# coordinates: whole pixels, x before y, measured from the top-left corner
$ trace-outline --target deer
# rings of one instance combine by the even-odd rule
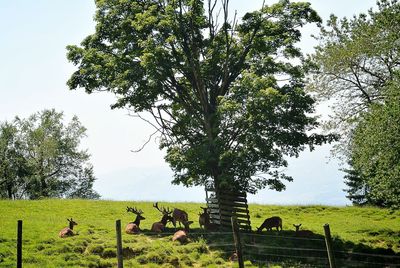
[[[127,212],[131,212],[135,214],[136,216],[136,218],[134,222],[132,222],[128,223],[125,229],[125,232],[128,234],[136,234],[140,232],[140,227],[139,229],[140,221],[146,219],[140,214],[144,214],[142,210],[137,210],[135,206],[135,208],[129,207],[127,207]]]
[[[61,238],[65,238],[71,236],[76,235],[73,231],[73,227],[78,224],[71,218],[72,219],[67,219],[68,223],[69,221],[69,227],[66,227],[62,229],[59,233],[59,237]]]
[[[310,237],[314,235],[316,235],[310,230],[300,230],[300,226],[303,224],[297,224],[299,225],[294,224],[293,225],[296,229],[296,236],[303,237]]]
[[[265,219],[261,226],[257,228],[257,232],[260,233],[261,233],[262,229],[264,229],[264,228],[268,231],[272,230],[273,227],[276,227],[277,231],[279,231],[279,227],[281,231],[282,229],[282,220],[281,218],[277,216],[275,216]]]
[[[218,225],[210,221],[210,214],[208,210],[208,208],[201,207],[199,208],[203,209],[203,213],[199,213],[199,223],[200,227],[205,229],[206,230],[210,231],[214,231],[218,229]]]
[[[168,221],[173,222],[173,218],[171,215],[173,211],[168,208],[166,210],[163,206],[162,211],[158,206],[158,202],[157,202],[152,206],[162,213],[163,216],[162,217],[160,221],[158,222],[153,223],[151,230],[152,232],[156,232],[158,233],[163,232],[165,228]]]
[[[208,210],[208,208],[201,207],[199,208],[203,209],[203,213],[199,213],[199,224],[201,228],[204,228],[205,227],[205,223],[208,221],[209,223],[210,219],[208,218],[210,218]]]
[[[179,230],[175,232],[172,238],[172,241],[178,241],[182,244],[189,242],[187,237],[190,229],[189,230],[189,225],[193,223],[193,221],[186,221],[181,223],[184,225],[184,230]]]
[[[176,224],[177,220],[179,222],[179,226],[181,227],[181,223],[184,224],[186,222],[188,222],[188,215],[185,211],[175,208],[174,209],[172,215],[173,219],[172,224],[173,224],[175,229],[176,229]]]

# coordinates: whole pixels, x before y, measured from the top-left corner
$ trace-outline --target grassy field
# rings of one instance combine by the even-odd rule
[[[71,200],[0,201],[0,267],[15,267],[16,259],[16,232],[17,220],[23,220],[23,257],[24,267],[116,267],[115,232],[115,220],[120,219],[123,226],[134,219],[134,215],[126,212],[126,206],[133,206],[143,210],[145,219],[141,224],[142,234],[138,235],[122,234],[125,267],[138,267],[139,265],[147,267],[236,267],[236,264],[227,260],[233,251],[231,233],[208,234],[199,229],[197,219],[201,204],[197,203],[160,203],[161,206],[177,207],[188,212],[190,220],[194,221],[189,244],[183,245],[171,241],[173,229],[168,230],[165,235],[156,235],[149,232],[152,223],[160,220],[160,213],[148,202],[128,202]],[[275,232],[263,233],[267,236],[243,235],[243,241],[247,244],[246,267],[259,266],[251,260],[263,258],[255,255],[261,250],[249,250],[251,245],[257,246],[280,245],[289,248],[297,248],[307,243],[307,247],[318,244],[317,248],[324,248],[323,236],[323,224],[330,223],[335,249],[346,251],[396,255],[400,257],[400,212],[374,208],[313,206],[272,206],[251,204],[249,208],[253,230],[262,223],[265,218],[276,215],[282,217],[284,231],[279,234]],[[293,223],[302,223],[303,227],[316,233],[312,241],[295,240],[294,228]],[[78,236],[62,239],[58,237],[58,232],[68,224],[66,219],[72,217],[78,224],[74,230],[78,232]],[[288,260],[278,262],[274,267],[300,267],[302,263]]]

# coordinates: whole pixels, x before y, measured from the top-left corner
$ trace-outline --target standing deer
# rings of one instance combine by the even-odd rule
[[[281,231],[282,229],[282,220],[281,218],[277,216],[272,216],[274,217],[267,218],[259,228],[257,228],[257,232],[261,233],[262,229],[266,228],[267,231],[272,230],[273,227],[276,227],[277,231],[279,231],[279,226]]]
[[[137,211],[139,210],[135,209],[137,208],[127,207],[127,212],[131,212],[135,214],[136,216],[136,218],[134,222],[132,222],[128,223],[125,229],[125,232],[128,234],[135,234],[139,233],[140,229],[140,227],[139,229],[140,221],[146,219],[140,215],[144,213],[143,212],[142,210]]]
[[[189,230],[189,225],[193,223],[193,221],[187,221],[182,223],[184,226],[184,230],[180,230],[176,232],[175,233],[173,236],[172,241],[178,241],[182,244],[188,242],[188,238],[187,238],[190,228]]]
[[[173,224],[175,229],[176,229],[176,224],[177,220],[179,222],[179,226],[181,227],[181,223],[184,224],[186,222],[188,222],[188,215],[185,211],[175,208],[174,209],[172,215],[173,219],[172,224]]]
[[[208,210],[208,208],[201,207],[202,210],[203,208],[203,213],[199,213],[199,223],[200,227],[204,227],[205,230],[211,231],[215,231],[218,229],[218,225],[214,223],[211,223],[210,214]]]
[[[293,225],[296,229],[296,236],[303,237],[309,237],[314,235],[314,233],[310,230],[300,230],[300,226],[303,224],[299,224],[297,225],[293,224]]]
[[[203,209],[203,213],[199,213],[199,224],[201,228],[204,228],[205,224],[208,220],[209,223],[210,219],[210,216],[208,210],[208,208],[201,207],[199,208]]]
[[[69,221],[69,227],[66,227],[62,229],[59,233],[59,237],[62,238],[64,238],[75,235],[75,233],[73,231],[73,227],[78,224],[71,218],[72,219],[67,219],[68,223]]]
[[[152,206],[162,213],[163,216],[162,217],[160,221],[158,222],[153,223],[151,230],[153,232],[163,232],[165,228],[168,221],[173,222],[173,218],[171,215],[173,211],[168,208],[166,210],[163,206],[162,211],[158,206],[158,202],[157,202]]]

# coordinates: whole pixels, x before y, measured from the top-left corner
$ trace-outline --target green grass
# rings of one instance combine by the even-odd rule
[[[194,221],[189,244],[181,245],[171,240],[173,229],[168,230],[168,234],[156,235],[149,232],[152,223],[160,220],[160,213],[148,202],[85,201],[81,200],[0,201],[0,267],[15,267],[16,259],[16,232],[17,220],[23,220],[23,257],[24,267],[116,267],[116,257],[115,220],[121,219],[123,229],[127,223],[134,220],[134,215],[126,212],[126,206],[135,206],[143,210],[145,219],[141,224],[142,233],[138,235],[122,234],[125,267],[136,267],[140,265],[147,267],[236,267],[237,265],[227,260],[234,248],[220,245],[232,243],[232,234],[205,234],[199,228],[197,220],[201,204],[195,203],[160,203],[161,206],[177,207],[188,212],[190,220]],[[302,227],[316,232],[315,239],[322,239],[323,225],[329,222],[334,240],[335,250],[355,251],[379,254],[400,254],[400,212],[374,208],[313,206],[268,206],[251,204],[249,209],[253,229],[261,224],[266,217],[279,216],[283,219],[283,231],[279,235],[275,232],[264,233],[268,236],[243,235],[243,242],[250,245],[277,246],[293,248],[304,247],[312,247],[324,249],[324,240],[307,241],[291,239],[294,235],[292,223],[302,223]],[[58,232],[67,225],[66,219],[72,217],[78,224],[74,229],[79,235],[64,239],[58,238]],[[265,249],[252,250],[250,246],[245,247],[246,267],[259,267],[250,260],[263,258],[256,255]],[[302,265],[297,259],[277,260],[277,265],[268,267],[298,267]]]

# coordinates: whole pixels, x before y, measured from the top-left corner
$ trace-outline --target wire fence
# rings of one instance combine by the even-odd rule
[[[312,237],[297,237],[294,232],[276,232],[272,231],[268,233],[240,232],[240,236],[242,241],[244,260],[260,267],[272,267],[275,265],[280,265],[284,267],[299,267],[303,268],[320,267],[329,267],[329,263],[325,239],[323,235],[315,235]],[[333,251],[337,267],[352,268],[400,268],[400,255],[391,255],[357,252],[333,249]],[[190,233],[191,241],[198,241],[203,240],[211,250],[219,250],[227,257],[232,255],[236,250],[232,231],[216,232],[209,232],[202,230],[198,230]],[[176,232],[171,229],[166,232],[159,233],[147,231],[142,234],[157,237],[164,237],[171,236]]]
[[[237,243],[233,231],[213,232],[208,232],[204,230],[197,230],[189,233],[189,239],[194,242],[204,243],[209,249],[220,251],[226,258],[231,257],[233,253],[238,253],[238,244],[240,248],[240,254],[245,261],[249,261],[254,265],[261,267],[272,267],[275,265],[279,265],[283,267],[297,267],[301,268],[322,267],[330,267],[330,262],[328,255],[333,254],[336,266],[342,268],[400,268],[400,254],[384,254],[374,253],[374,248],[368,248],[368,252],[353,252],[354,249],[346,250],[338,246],[333,243],[333,250],[328,254],[326,241],[324,236],[315,234],[311,237],[297,237],[295,232],[289,231],[271,231],[266,233],[242,232],[235,231],[239,236],[240,243]],[[142,252],[124,252],[129,250],[129,247],[122,248],[120,235],[121,231],[120,225],[117,224],[117,257],[120,257],[119,261],[122,265],[122,256],[140,255]],[[17,258],[17,267],[22,267],[22,221],[18,221]],[[146,231],[141,232],[142,235],[151,236],[155,238],[173,236],[176,231],[170,229],[161,233]],[[159,264],[160,260],[155,258],[153,262]]]
[[[240,233],[244,242],[243,250],[244,258],[261,267],[270,267],[279,264],[285,267],[289,266],[294,267],[329,267],[329,262],[325,240],[323,236],[306,238],[293,236],[289,234],[282,235],[278,233],[272,234]],[[400,268],[400,255],[391,255],[368,253],[337,250],[333,249],[333,253],[336,265],[336,267],[362,268]]]

